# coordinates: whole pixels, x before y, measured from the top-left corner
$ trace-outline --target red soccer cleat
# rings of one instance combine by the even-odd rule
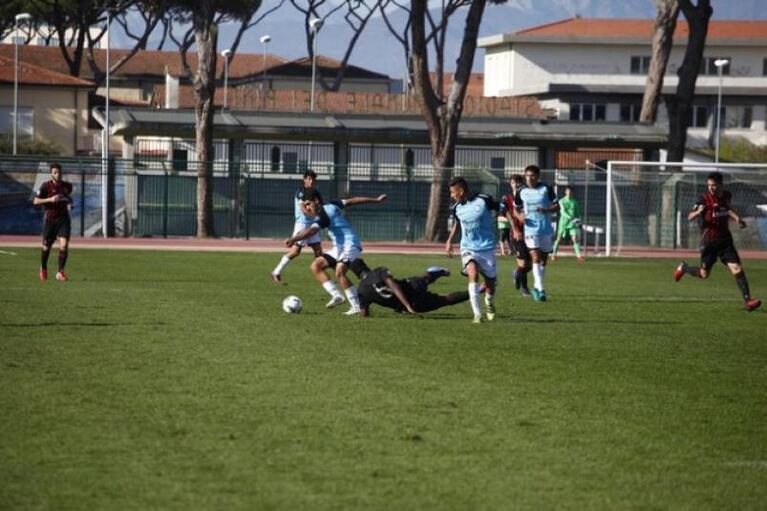
[[[42,281],[46,281],[48,277],[48,275],[47,270],[43,269],[42,268],[39,272],[39,279]]]
[[[756,299],[750,299],[752,300],[748,300],[745,304],[745,307],[748,312],[750,312],[760,307],[762,303],[760,300]]]
[[[585,257],[581,255],[577,257],[577,261],[580,263],[584,263],[585,261]]]
[[[56,280],[59,281],[67,281],[68,279],[67,275],[62,271],[58,271],[56,275]]]
[[[674,278],[676,282],[680,281],[687,271],[687,263],[683,261],[677,267],[674,273]]]

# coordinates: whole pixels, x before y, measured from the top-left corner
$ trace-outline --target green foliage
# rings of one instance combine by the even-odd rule
[[[70,251],[70,283],[36,281],[39,250],[8,248],[0,256],[0,411],[0,508],[7,509],[639,509],[761,509],[767,501],[765,477],[767,379],[765,373],[764,312],[744,313],[732,276],[719,266],[708,280],[673,281],[671,260],[590,259],[582,266],[565,257],[547,268],[548,303],[519,298],[510,283],[512,260],[499,259],[498,319],[473,326],[468,303],[410,319],[376,308],[371,319],[351,318],[323,306],[328,297],[308,273],[309,256],[298,257],[284,272],[288,287],[274,286],[267,277],[279,254],[82,250],[75,240]],[[419,273],[430,264],[447,264],[454,275],[433,285],[438,293],[467,289],[456,258],[366,254],[370,266],[387,265],[400,277]],[[767,295],[767,262],[747,261],[748,273],[755,296]],[[288,293],[302,297],[306,309],[299,315],[284,315],[279,304]]]
[[[22,136],[17,139],[17,153],[25,155],[60,155],[64,152],[64,148],[55,142],[40,140],[27,136]],[[0,135],[0,154],[12,155],[13,145],[12,135]]]
[[[720,160],[724,161],[740,163],[763,163],[767,162],[767,145],[756,145],[741,137],[728,137],[722,139],[720,145]]]

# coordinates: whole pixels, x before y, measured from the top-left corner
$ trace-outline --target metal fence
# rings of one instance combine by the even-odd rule
[[[72,216],[74,235],[95,236],[104,234],[103,218],[107,218],[106,233],[111,236],[193,236],[196,232],[197,179],[194,162],[162,159],[111,160],[108,166],[99,158],[58,158],[54,160],[62,164],[65,179],[74,185]],[[357,162],[347,165],[315,164],[310,167],[318,174],[317,187],[327,200],[352,196],[374,196],[386,192],[389,201],[380,205],[350,209],[347,214],[362,237],[367,240],[414,241],[422,238],[426,220],[433,169],[425,165],[403,166],[392,163],[384,165]],[[214,232],[219,237],[245,238],[256,237],[282,238],[290,234],[293,224],[293,196],[301,184],[304,167],[274,169],[269,163],[225,161],[214,164],[213,191]],[[41,228],[42,211],[32,205],[32,197],[41,184],[49,179],[48,161],[37,157],[1,157],[0,162],[0,234],[38,234]],[[570,184],[584,211],[584,224],[591,227],[589,243],[593,246],[604,233],[606,191],[604,174],[587,168],[547,170],[542,171],[543,180],[553,185],[560,195],[564,184]],[[466,177],[473,191],[481,191],[498,197],[510,192],[507,178],[523,169],[499,169],[458,166],[453,173]],[[101,205],[106,203],[106,215]]]

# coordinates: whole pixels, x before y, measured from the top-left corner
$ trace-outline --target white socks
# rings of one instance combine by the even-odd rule
[[[532,267],[534,280],[534,288],[540,291],[544,291],[544,284],[545,266],[539,263],[533,263]]]
[[[328,280],[322,284],[323,288],[331,295],[331,297],[341,296],[341,295],[334,281],[330,280]],[[355,289],[355,293],[356,295],[356,291]]]
[[[360,305],[359,298],[357,290],[353,285],[345,290],[345,294],[348,301],[350,305],[353,309],[359,309]]]
[[[481,307],[479,289],[479,283],[469,282],[468,287],[469,299],[474,316],[477,317],[481,316]]]
[[[272,272],[272,274],[278,275],[282,274],[281,273],[291,260],[291,259],[286,256],[282,256],[282,257],[279,263]]]

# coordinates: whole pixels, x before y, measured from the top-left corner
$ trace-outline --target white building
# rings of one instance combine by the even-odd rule
[[[0,38],[0,44],[13,44],[15,42],[21,45],[48,46],[59,47],[59,35],[55,28],[45,24],[34,25],[24,22],[19,25],[18,30],[14,29],[10,30],[5,36]],[[76,30],[69,28],[65,30],[65,44],[73,42],[77,34]],[[92,38],[99,38],[103,28],[95,26],[88,29]],[[101,41],[95,43],[94,48],[101,48]]]
[[[508,96],[531,95],[538,97],[542,107],[555,109],[558,119],[584,121],[638,121],[650,58],[653,19],[586,19],[577,17],[545,25],[479,39],[479,46],[485,49],[485,71],[484,94],[488,96]],[[743,137],[756,144],[767,144],[765,121],[767,105],[767,21],[712,21],[709,26],[703,68],[697,82],[691,127],[688,132],[688,147],[709,146],[716,126],[716,107],[720,81],[714,61],[721,58],[730,60],[722,69],[721,91],[723,109],[721,121],[722,136]],[[663,94],[674,94],[678,81],[676,72],[683,60],[688,34],[688,24],[681,18],[677,25],[663,90]],[[666,107],[661,103],[657,121],[667,123]]]

